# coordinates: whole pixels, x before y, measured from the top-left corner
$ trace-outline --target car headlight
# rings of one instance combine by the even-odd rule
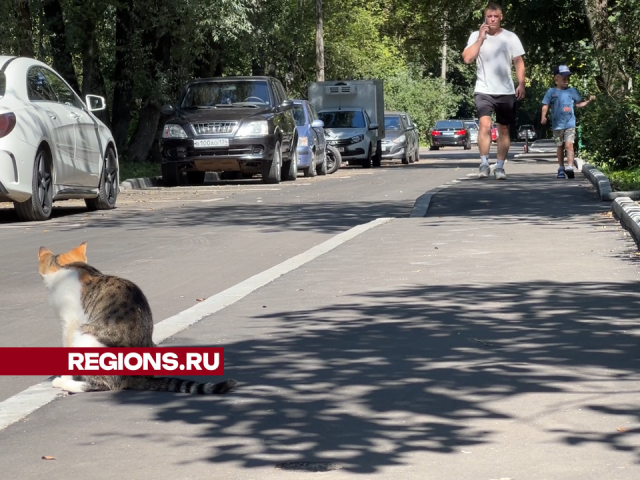
[[[236,137],[248,137],[265,136],[269,134],[268,121],[254,121],[245,124],[241,126],[236,134]]]
[[[397,144],[404,143],[406,140],[406,135],[404,134],[400,135],[400,136],[393,140],[393,142]]]
[[[175,124],[166,124],[164,128],[163,134],[163,138],[187,138],[187,135],[185,131],[182,126]]]
[[[358,143],[365,139],[363,134],[359,134],[361,135],[357,135],[350,138],[351,143]]]
[[[308,141],[308,137],[300,137],[298,140],[298,145],[300,146],[307,147],[309,142]]]

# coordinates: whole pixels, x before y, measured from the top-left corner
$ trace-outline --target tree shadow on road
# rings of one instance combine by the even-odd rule
[[[566,295],[567,285],[547,281],[522,284],[415,286],[343,297],[320,309],[282,310],[248,319],[228,317],[224,321],[246,322],[249,329],[256,329],[256,340],[244,340],[225,344],[226,374],[242,382],[238,389],[222,399],[152,393],[122,392],[111,397],[118,405],[148,405],[153,411],[152,422],[196,426],[199,433],[187,441],[206,445],[211,454],[205,459],[216,464],[235,464],[247,468],[271,466],[284,461],[338,462],[347,471],[367,475],[393,465],[410,465],[410,454],[427,451],[453,454],[473,446],[499,443],[498,423],[516,419],[500,405],[527,394],[557,394],[560,403],[579,385],[585,395],[565,404],[563,408],[582,408],[614,417],[638,419],[639,409],[611,406],[609,394],[629,391],[639,384],[636,322],[640,299],[636,284],[583,282],[571,285],[572,295]],[[638,428],[614,434],[614,423],[607,433],[587,425],[580,432],[536,426],[546,438],[562,446],[594,442],[632,455],[635,462],[640,463],[640,451],[637,445]],[[536,415],[553,415],[551,407],[533,405]],[[172,439],[162,437],[152,439],[171,445]],[[264,335],[263,322],[273,325]],[[203,338],[192,332],[194,344]]]

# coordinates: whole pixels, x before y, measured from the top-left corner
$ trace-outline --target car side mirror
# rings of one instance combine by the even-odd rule
[[[415,126],[408,126],[407,129],[408,131],[412,131],[415,130]]]
[[[175,114],[175,110],[173,106],[168,104],[161,107],[161,113],[168,116]]]
[[[324,123],[322,120],[316,119],[311,122],[311,127],[314,128],[320,128],[318,129],[324,128]]]
[[[90,112],[97,111],[101,111],[106,109],[106,102],[104,97],[95,95],[86,95],[85,100],[87,108]]]
[[[379,126],[377,123],[372,123],[371,125],[370,123],[369,130],[377,130]]]
[[[293,102],[290,100],[284,100],[280,105],[278,110],[285,111],[289,110],[293,108]]]

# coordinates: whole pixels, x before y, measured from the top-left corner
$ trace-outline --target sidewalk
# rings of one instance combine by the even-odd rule
[[[309,478],[313,469],[330,469],[322,478],[441,479],[562,479],[636,479],[640,477],[638,314],[640,307],[639,275],[635,243],[610,215],[610,206],[596,198],[592,186],[578,173],[573,181],[555,179],[555,165],[507,162],[508,181],[464,180],[434,195],[426,217],[395,219],[372,229],[264,287],[244,299],[169,339],[164,345],[225,346],[226,375],[241,382],[238,390],[222,398],[146,392],[94,393],[60,398],[0,432],[0,462],[4,479],[40,479],[256,479]],[[308,471],[285,471],[275,467],[285,461]]]

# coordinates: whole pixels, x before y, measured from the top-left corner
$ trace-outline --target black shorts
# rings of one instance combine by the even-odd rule
[[[494,111],[496,116],[496,123],[502,125],[511,125],[515,123],[516,117],[516,98],[515,94],[507,95],[492,95],[480,93],[475,93],[474,96],[476,106],[478,114],[478,118],[485,116],[490,116]]]

